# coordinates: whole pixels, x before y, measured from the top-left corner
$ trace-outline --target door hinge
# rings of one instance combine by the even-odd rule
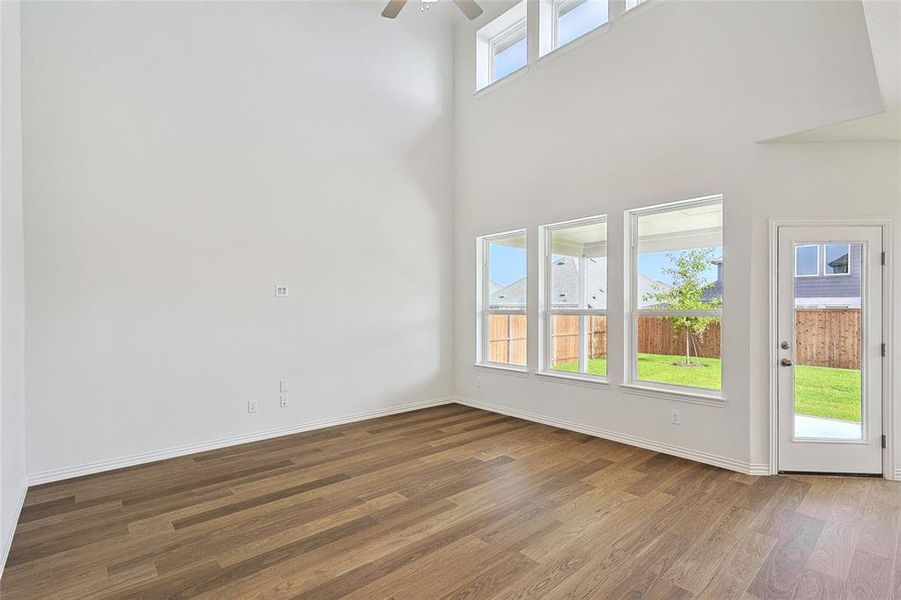
[[[881,265],[885,266],[886,264],[886,253],[887,252],[883,251],[881,253]]]
[[[883,449],[886,448],[886,436],[884,433],[881,437],[881,446]]]
[[[886,343],[882,343],[881,346],[881,355],[882,357],[886,357],[887,347],[886,348]]]

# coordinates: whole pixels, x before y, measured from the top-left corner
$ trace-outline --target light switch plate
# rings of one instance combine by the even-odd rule
[[[276,297],[289,297],[289,292],[287,284],[281,283],[277,283],[275,289],[275,293]]]

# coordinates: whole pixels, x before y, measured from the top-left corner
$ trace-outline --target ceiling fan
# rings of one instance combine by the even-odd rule
[[[483,11],[474,0],[453,0],[455,5],[460,9],[469,20],[473,20],[482,14]],[[394,19],[409,0],[390,0],[381,14],[384,17]],[[438,0],[421,0],[424,6],[432,3]]]

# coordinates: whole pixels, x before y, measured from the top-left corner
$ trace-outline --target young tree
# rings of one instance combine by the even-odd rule
[[[704,300],[704,294],[716,284],[704,282],[703,275],[716,255],[713,248],[687,250],[676,255],[667,253],[670,265],[661,269],[663,273],[670,276],[673,282],[669,287],[656,283],[645,297],[645,301],[651,301],[675,310],[709,310],[719,308],[723,301],[719,298]],[[685,366],[700,366],[700,362],[693,364],[691,354],[691,342],[702,335],[715,320],[711,317],[692,317],[667,317],[677,338],[683,332],[685,337]]]

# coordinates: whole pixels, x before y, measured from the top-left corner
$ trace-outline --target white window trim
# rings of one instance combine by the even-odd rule
[[[511,45],[523,39],[517,36],[522,33],[524,38],[528,40],[527,8],[526,1],[523,0],[476,31],[476,93],[525,69],[529,62],[527,57],[526,64],[500,79],[495,79],[494,66],[494,59],[497,52],[506,48],[496,49],[508,41]],[[515,41],[510,40],[515,37]]]
[[[539,226],[539,242],[542,252],[539,267],[540,292],[539,297],[539,369],[537,374],[541,376],[589,384],[596,384],[607,387],[609,372],[605,376],[587,373],[587,352],[579,351],[579,369],[576,373],[552,369],[553,353],[550,346],[553,339],[552,316],[557,315],[574,315],[580,317],[579,336],[579,345],[584,350],[587,342],[583,317],[598,316],[607,316],[607,309],[569,308],[552,308],[552,268],[553,254],[550,247],[553,232],[578,226],[607,223],[607,215],[599,215],[557,223]],[[583,278],[587,274],[584,268],[579,270]],[[608,261],[608,300],[609,298],[609,259]]]
[[[804,244],[795,246],[795,270],[794,274],[795,278],[802,278],[817,277],[819,276],[820,256],[820,246],[817,244]],[[797,271],[798,263],[797,254],[799,249],[808,247],[813,247],[817,248],[817,258],[816,262],[817,266],[817,273],[811,274],[798,274],[798,269]],[[825,251],[821,254],[825,255]]]
[[[828,277],[846,277],[851,275],[852,264],[851,261],[851,243],[830,243],[832,242],[822,244],[822,260],[823,276]],[[848,273],[827,273],[826,250],[826,246],[844,246],[847,248],[848,262]]]
[[[520,67],[500,78],[497,77],[495,72],[497,55],[523,40],[527,40],[527,24],[524,18],[488,41],[490,46],[488,70],[489,68],[489,85],[498,81],[510,75],[527,66],[528,61]]]
[[[559,21],[560,17],[577,8],[589,0],[540,0],[539,7],[539,62],[563,49],[580,45],[581,41],[588,39],[601,32],[607,30],[614,19],[614,11],[616,7],[616,0],[608,0],[607,20],[588,31],[564,44],[559,42]],[[567,5],[565,10],[561,13],[561,6]]]
[[[623,14],[628,14],[633,12],[644,6],[648,5],[652,0],[636,0],[636,4],[631,7],[625,7],[626,2],[623,3],[624,7]]]
[[[620,387],[631,393],[643,393],[668,399],[706,403],[722,404],[725,400],[722,390],[725,379],[725,348],[721,345],[721,389],[717,390],[640,380],[638,376],[637,345],[638,317],[647,315],[660,317],[677,316],[707,316],[719,318],[722,328],[724,313],[723,309],[694,311],[638,308],[638,270],[637,233],[638,217],[647,215],[692,207],[717,204],[723,205],[723,196],[720,194],[693,199],[684,200],[624,211],[624,229],[628,234],[625,240],[625,254],[629,257],[624,268],[625,311],[625,325],[627,334],[624,338],[625,369],[624,380]]]
[[[488,261],[488,248],[490,243],[512,238],[521,237],[525,238],[526,259],[528,263],[528,234],[526,229],[519,229],[477,237],[477,291],[476,338],[477,342],[475,366],[494,368],[506,371],[512,371],[522,373],[528,373],[528,350],[529,340],[526,338],[526,365],[519,365],[487,361],[488,351],[488,319],[490,315],[527,315],[528,305],[528,294],[526,294],[526,303],[523,307],[499,308],[491,308],[489,303],[490,291]],[[528,275],[526,271],[526,290],[528,290]]]

